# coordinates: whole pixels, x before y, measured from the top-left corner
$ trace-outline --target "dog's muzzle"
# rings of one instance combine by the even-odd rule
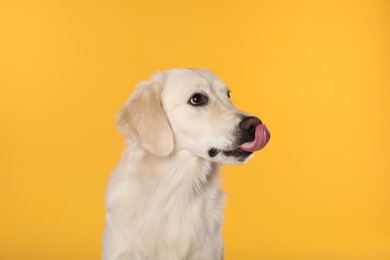
[[[239,124],[236,143],[234,150],[220,150],[215,148],[211,148],[208,153],[211,158],[216,156],[221,151],[225,156],[238,158],[239,161],[244,161],[248,157],[254,152],[259,150],[265,147],[265,145],[269,142],[270,138],[270,133],[266,125],[262,124],[262,121],[256,117],[251,116],[243,118]]]

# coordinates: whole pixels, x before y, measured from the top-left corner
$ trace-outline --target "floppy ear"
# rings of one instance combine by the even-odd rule
[[[117,125],[121,132],[139,144],[143,148],[155,155],[162,157],[170,155],[174,148],[173,134],[167,118],[162,106],[161,98],[162,88],[161,82],[151,81],[149,82],[143,82],[138,85],[136,90],[124,107],[119,113],[117,120]]]

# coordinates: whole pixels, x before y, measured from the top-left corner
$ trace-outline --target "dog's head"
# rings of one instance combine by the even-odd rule
[[[155,156],[164,157],[170,156],[179,151],[186,150],[196,156],[217,162],[236,164],[246,161],[254,152],[264,147],[270,139],[270,134],[267,128],[258,118],[249,115],[237,109],[230,100],[229,91],[224,83],[208,70],[194,69],[174,69],[165,72],[157,73],[152,80],[140,83],[134,93],[119,114],[117,123],[120,130],[130,139],[136,142],[139,146]]]

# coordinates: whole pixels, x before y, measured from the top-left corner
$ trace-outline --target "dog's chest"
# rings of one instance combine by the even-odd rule
[[[188,253],[202,246],[205,241],[209,241],[217,237],[219,240],[222,217],[222,212],[224,196],[219,187],[219,176],[210,176],[216,180],[210,179],[199,188],[189,187],[184,183],[168,191],[167,190],[161,191],[157,187],[148,198],[144,200],[142,209],[136,215],[134,220],[136,229],[136,238],[138,242],[142,243],[141,247],[148,253],[155,252],[159,254],[159,259],[164,252],[168,254],[173,252],[177,253],[177,256],[185,257]]]

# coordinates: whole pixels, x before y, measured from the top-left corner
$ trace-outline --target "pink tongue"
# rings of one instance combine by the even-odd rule
[[[265,124],[261,124],[257,126],[255,130],[255,139],[254,141],[245,143],[240,146],[240,149],[244,151],[250,152],[254,152],[259,150],[263,148],[268,142],[270,138],[270,133],[268,129]]]

